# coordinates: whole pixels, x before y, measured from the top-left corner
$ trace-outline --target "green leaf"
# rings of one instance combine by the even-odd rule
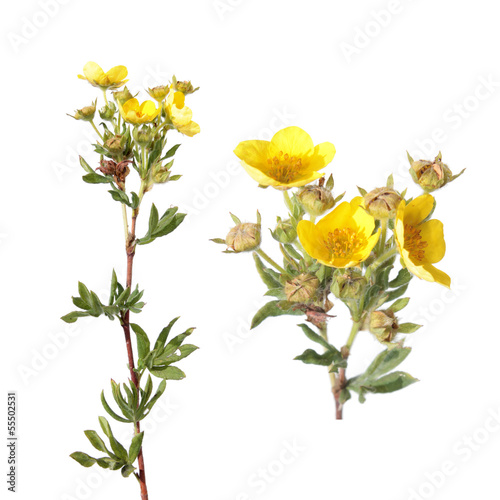
[[[78,318],[82,317],[89,316],[89,313],[80,311],[74,311],[66,315],[61,317],[61,319],[67,323],[74,323]]]
[[[130,325],[135,334],[136,334],[137,340],[138,355],[140,359],[144,359],[150,351],[150,342],[148,337],[145,331],[137,324],[131,323]]]
[[[388,285],[392,288],[396,288],[403,285],[407,284],[412,278],[412,274],[405,268],[404,268],[399,271],[397,276],[394,280],[390,281]]]
[[[90,467],[96,463],[96,459],[93,458],[86,454],[82,452],[74,452],[69,456],[78,462],[81,465],[85,467]]]
[[[186,376],[184,372],[178,368],[174,366],[168,366],[164,368],[157,368],[153,367],[150,372],[157,377],[167,380],[183,380]]]
[[[84,302],[90,306],[91,304],[91,296],[90,292],[86,286],[81,282],[78,282],[78,291],[81,298]]]
[[[283,315],[301,315],[304,313],[299,309],[291,309],[285,310],[279,307],[279,300],[266,303],[253,317],[251,325],[251,329],[256,327],[263,322],[266,318],[271,317],[275,317]]]
[[[392,304],[391,304],[389,308],[394,312],[398,312],[404,308],[406,307],[409,302],[410,298],[402,298],[397,300]]]
[[[124,418],[115,413],[111,408],[107,402],[104,395],[104,391],[102,391],[101,394],[101,401],[103,406],[105,410],[111,417],[120,422],[126,423],[130,423],[134,421],[133,420]]]
[[[163,394],[166,388],[166,381],[165,379],[161,381],[155,394],[147,403],[145,407],[148,411],[149,412],[152,408],[161,395]]]
[[[323,354],[319,354],[315,351],[311,349],[307,349],[304,353],[294,358],[296,360],[302,361],[306,364],[312,364],[324,366],[329,366],[333,361],[334,353],[329,351]]]
[[[387,294],[386,302],[391,302],[405,293],[409,285],[409,283],[406,284],[394,290]]]
[[[396,367],[404,361],[411,351],[411,348],[407,347],[404,348],[396,347],[394,348],[385,350],[378,355],[360,378],[363,380],[373,380],[388,372]]]
[[[297,325],[302,329],[305,335],[311,340],[319,344],[323,347],[329,351],[333,352],[340,355],[340,353],[335,347],[330,344],[318,334],[311,329],[308,325],[304,324]]]
[[[402,389],[418,381],[418,380],[407,373],[399,371],[397,371],[388,374],[373,382],[366,388],[372,392],[379,393],[387,393],[394,392],[398,390]]]
[[[90,430],[83,431],[89,440],[93,447],[100,451],[107,453],[108,453],[108,451],[104,442],[99,436],[96,431]]]
[[[127,195],[123,191],[115,189],[107,191],[111,194],[111,195],[114,200],[127,205],[127,206],[131,206]]]
[[[128,477],[133,473],[136,468],[133,466],[129,464],[126,465],[125,464],[121,470],[121,473],[124,478]]]
[[[110,179],[94,172],[86,174],[82,177],[83,181],[90,184],[99,184],[110,183]]]
[[[175,145],[167,151],[167,152],[162,159],[163,160],[167,159],[171,157],[175,154],[177,150],[180,146],[180,144],[176,144],[178,145]]]
[[[128,454],[126,450],[114,437],[109,424],[107,420],[103,417],[99,415],[99,421],[102,429],[104,433],[108,438],[110,442],[111,448],[118,458],[126,462],[128,461]]]
[[[345,388],[341,390],[339,398],[340,403],[343,404],[351,398],[351,395],[350,391],[346,388]]]
[[[264,283],[269,289],[273,289],[280,288],[281,286],[280,282],[271,275],[268,268],[265,267],[262,261],[258,255],[254,251],[253,256],[257,270],[261,278]]]
[[[128,456],[129,454],[129,459],[130,463],[133,463],[136,459],[139,453],[142,444],[144,433],[145,432],[141,432],[141,433],[134,435],[130,446]]]
[[[90,166],[85,160],[82,156],[79,156],[79,160],[80,164],[84,170],[88,173],[94,173],[94,171]]]
[[[398,329],[397,332],[407,334],[412,333],[416,331],[422,327],[422,325],[411,323],[407,322],[409,323],[404,323],[400,324]]]
[[[164,346],[170,332],[173,326],[180,317],[177,317],[170,321],[170,323],[166,326],[168,327],[163,328],[158,337],[155,344],[155,349],[158,349]]]

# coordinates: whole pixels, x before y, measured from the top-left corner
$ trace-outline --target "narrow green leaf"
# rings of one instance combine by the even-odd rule
[[[96,463],[96,460],[85,453],[81,452],[74,452],[69,456],[78,462],[81,465],[85,467],[90,467]]]
[[[66,315],[61,317],[61,319],[67,323],[74,323],[78,318],[82,317],[89,316],[89,313],[80,311],[76,311],[69,313]]]
[[[388,374],[375,381],[370,383],[367,387],[370,391],[377,393],[388,393],[396,391],[404,388],[418,381],[418,380],[407,373],[399,371],[397,371]]]
[[[126,465],[125,464],[121,470],[121,473],[124,478],[128,477],[133,473],[136,468],[133,466],[129,464]]]
[[[82,177],[83,181],[90,184],[101,184],[110,183],[110,179],[94,172],[86,174]]]
[[[252,320],[251,329],[256,327],[263,322],[266,318],[271,317],[275,317],[283,315],[301,315],[305,313],[299,309],[291,309],[285,310],[279,307],[280,301],[277,300],[266,303],[255,315]]]
[[[396,288],[403,285],[407,284],[411,279],[412,275],[405,267],[398,272],[398,274],[395,279],[389,282],[389,286],[392,288]]]
[[[171,330],[173,326],[177,321],[180,317],[177,317],[170,321],[170,323],[164,328],[163,328],[158,337],[155,344],[155,349],[158,349],[164,347],[166,341]]]
[[[93,447],[102,452],[108,453],[108,451],[104,442],[99,436],[96,431],[91,430],[87,430],[83,432],[89,440]]]
[[[164,368],[157,368],[153,367],[150,371],[154,376],[168,380],[180,380],[184,379],[186,375],[183,371],[178,368],[174,366],[168,366]]]
[[[102,391],[101,394],[101,401],[103,406],[105,410],[111,417],[120,422],[126,423],[130,423],[134,421],[122,417],[115,413],[111,408],[107,402],[104,395],[104,391]]]
[[[409,323],[404,323],[400,324],[398,329],[398,333],[402,333],[407,334],[412,333],[416,331],[422,327],[422,325],[411,323],[407,322]]]
[[[398,312],[405,308],[409,302],[410,298],[402,298],[397,300],[392,304],[391,304],[389,308],[394,312]]]
[[[330,351],[323,354],[319,354],[315,351],[311,349],[306,349],[304,353],[294,358],[295,360],[299,360],[307,364],[312,364],[324,366],[329,366],[333,361],[334,353]]]
[[[150,352],[150,342],[148,337],[145,331],[137,324],[131,323],[130,325],[132,329],[136,335],[137,339],[137,343],[138,353],[140,359],[144,359],[146,355]]]
[[[129,456],[129,460],[131,464],[135,461],[139,453],[140,449],[141,448],[144,435],[144,431],[140,433],[135,435],[132,439],[128,454]]]
[[[402,348],[398,347],[393,347],[395,348],[385,350],[378,355],[376,357],[361,377],[362,380],[373,380],[388,372],[396,367],[404,361],[411,351],[411,348],[407,347]]]
[[[80,164],[84,170],[88,173],[94,173],[94,171],[90,166],[85,160],[82,156],[79,156],[79,160]]]

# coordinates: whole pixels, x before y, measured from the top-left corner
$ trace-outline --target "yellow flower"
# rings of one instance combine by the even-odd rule
[[[127,82],[125,79],[127,77],[128,71],[125,66],[115,66],[105,73],[99,65],[94,62],[89,62],[84,66],[83,71],[85,76],[78,75],[78,78],[86,80],[93,86],[101,88],[102,90],[119,88]]]
[[[375,219],[364,210],[362,197],[356,197],[350,202],[343,202],[316,224],[306,220],[300,221],[297,227],[299,239],[307,253],[312,257],[326,266],[338,268],[349,268],[357,265],[368,258],[380,235],[380,228],[374,235]]]
[[[425,194],[416,198],[407,205],[403,199],[398,207],[395,225],[395,234],[397,245],[403,261],[409,271],[418,277],[427,281],[439,283],[449,288],[451,281],[449,276],[432,265],[438,262],[444,257],[446,248],[443,232],[443,225],[441,221],[434,219],[423,222],[430,214],[434,205],[433,195]]]
[[[185,97],[183,93],[178,91],[171,91],[168,95],[167,99],[164,105],[165,112],[175,128],[181,133],[187,136],[191,137],[200,132],[200,126],[196,123],[192,121],[192,112],[190,108],[185,105]]]
[[[162,107],[156,109],[156,105],[151,101],[147,100],[140,104],[136,98],[131,98],[122,105],[118,102],[121,115],[125,121],[136,125],[151,122],[155,119],[160,112]]]
[[[332,161],[336,151],[333,144],[325,142],[315,146],[310,136],[299,127],[291,126],[278,131],[270,141],[260,140],[250,140],[241,142],[236,148],[234,152],[249,175],[262,186],[272,186],[277,189],[284,190],[294,187],[303,186],[325,175],[318,171],[322,169]]]

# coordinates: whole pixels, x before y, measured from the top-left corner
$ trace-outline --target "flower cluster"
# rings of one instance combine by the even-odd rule
[[[285,219],[279,217],[271,235],[278,243],[283,259],[280,264],[262,249],[260,214],[257,224],[238,222],[225,239],[217,238],[213,240],[230,248],[232,253],[252,251],[258,272],[268,289],[266,294],[275,298],[260,309],[253,319],[253,328],[269,317],[284,315],[304,315],[317,331],[304,324],[299,325],[309,338],[324,348],[323,354],[309,349],[296,358],[304,363],[328,366],[337,410],[337,418],[342,418],[342,406],[355,391],[363,403],[366,393],[382,393],[396,391],[417,380],[405,372],[391,371],[403,361],[411,350],[404,346],[404,336],[417,330],[421,325],[401,322],[397,315],[408,303],[409,298],[402,298],[413,276],[450,287],[450,277],[434,266],[446,255],[442,222],[431,217],[436,205],[436,199],[429,193],[456,179],[462,172],[455,177],[439,155],[432,161],[415,161],[409,156],[411,176],[424,191],[419,197],[408,199],[405,191],[397,192],[391,175],[386,185],[368,191],[358,187],[360,195],[340,203],[345,193],[335,197],[333,176],[326,180],[323,170],[334,158],[335,148],[330,142],[325,142],[315,146],[310,136],[300,128],[294,126],[278,131],[270,141],[252,140],[241,142],[234,151],[244,169],[263,188],[270,186],[283,193],[287,214]],[[346,368],[354,340],[360,331],[369,331],[385,348],[363,374],[346,379]],[[344,346],[336,347],[328,341],[327,326],[334,300],[340,300],[349,310],[354,325]],[[396,270],[398,254],[401,267]],[[290,195],[292,187],[298,189]]]

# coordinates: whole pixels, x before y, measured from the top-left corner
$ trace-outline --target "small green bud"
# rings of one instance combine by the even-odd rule
[[[289,219],[283,220],[279,217],[277,217],[277,224],[275,230],[271,232],[272,237],[277,241],[283,244],[291,244],[296,240],[297,236],[297,232],[293,225]]]
[[[138,145],[146,147],[150,145],[152,141],[153,137],[152,131],[147,125],[143,125],[142,128],[134,127],[132,134],[135,141]]]
[[[168,181],[170,177],[170,171],[169,169],[173,162],[169,162],[168,164],[164,165],[160,162],[155,162],[152,168],[152,178],[154,183],[160,184],[164,183]]]
[[[321,215],[330,209],[335,205],[335,200],[332,194],[331,190],[321,185],[311,185],[309,186],[305,186],[299,190],[296,195],[300,203],[306,212],[313,216],[317,216]]]
[[[82,109],[79,109],[75,111],[75,115],[67,115],[72,117],[77,120],[92,121],[94,118],[95,113],[96,109],[96,102],[98,101],[94,101],[91,105],[83,107]]]
[[[105,106],[100,109],[99,112],[100,117],[104,120],[111,121],[116,111],[116,105],[112,102],[108,102]]]
[[[331,287],[331,291],[337,298],[344,299],[357,299],[361,298],[365,290],[367,282],[366,279],[361,272],[351,268],[346,270],[346,271],[333,279]]]
[[[320,284],[319,279],[315,276],[307,273],[303,273],[298,276],[286,282],[284,289],[286,295],[289,302],[298,303],[306,303],[315,301],[317,291]]]
[[[134,97],[130,92],[126,86],[120,91],[116,91],[112,93],[114,98],[118,103],[122,105],[127,101],[133,98]]]
[[[393,189],[386,187],[378,188],[371,191],[364,196],[364,201],[366,209],[370,215],[371,215],[376,219],[394,218],[399,204],[402,200],[402,196]]]
[[[231,229],[227,235],[225,241],[227,246],[237,253],[242,252],[255,250],[260,245],[261,239],[261,228],[260,224],[250,223],[241,223]]]
[[[126,138],[121,135],[115,135],[105,141],[104,146],[114,155],[123,153],[126,145]]]
[[[389,310],[383,310],[373,311],[370,316],[369,327],[371,333],[373,333],[380,342],[391,342],[396,335],[399,327],[398,321],[393,311]]]
[[[193,86],[191,82],[192,81],[178,81],[174,75],[172,79],[172,89],[175,91],[179,91],[186,95],[191,94],[198,90],[199,88],[200,87],[194,88]]]
[[[448,166],[442,162],[442,156],[440,152],[433,161],[420,160],[416,161],[408,154],[408,158],[411,166],[410,171],[413,180],[424,189],[425,192],[431,192],[441,188],[445,185],[459,177],[465,170],[464,168],[458,175],[453,175],[452,172]]]
[[[147,93],[158,102],[161,103],[166,97],[169,93],[170,89],[170,87],[165,85],[162,85],[151,88],[148,88]]]

